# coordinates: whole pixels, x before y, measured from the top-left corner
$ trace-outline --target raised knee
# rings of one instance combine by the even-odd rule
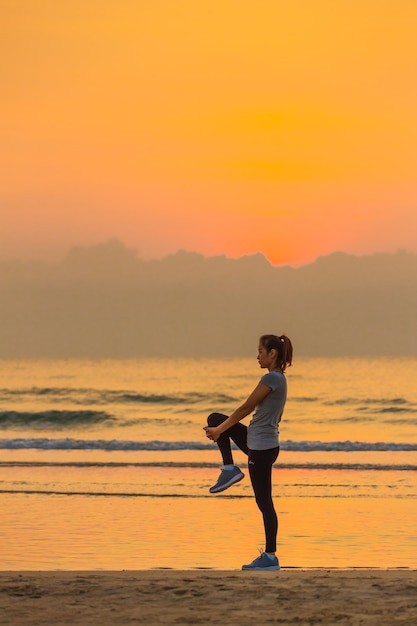
[[[207,420],[208,426],[213,427],[217,426],[223,422],[223,421],[228,417],[224,415],[219,413],[212,413],[208,416]]]

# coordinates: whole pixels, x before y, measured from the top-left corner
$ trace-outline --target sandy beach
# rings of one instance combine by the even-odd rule
[[[334,570],[322,569],[306,570],[283,570],[277,572],[203,571],[156,570],[146,571],[96,572],[0,572],[0,610],[2,626],[38,626],[138,624],[221,624],[245,626],[256,624],[300,624],[383,625],[400,624],[410,626],[417,623],[417,570],[376,570],[368,569]]]

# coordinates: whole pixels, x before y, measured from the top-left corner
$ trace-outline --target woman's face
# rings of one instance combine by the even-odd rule
[[[269,351],[259,342],[257,359],[261,368],[266,368],[270,369],[274,366],[276,355],[276,351],[277,350],[273,349]]]

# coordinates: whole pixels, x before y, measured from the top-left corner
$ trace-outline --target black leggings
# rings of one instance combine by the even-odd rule
[[[278,520],[272,498],[272,466],[278,457],[280,447],[264,450],[252,450],[247,447],[247,427],[239,422],[226,431],[222,433],[217,441],[222,457],[224,465],[234,464],[231,448],[231,439],[248,457],[248,468],[257,505],[263,516],[266,543],[265,552],[275,552],[278,527]],[[207,422],[209,426],[218,426],[228,418],[225,414],[213,413],[208,416]]]

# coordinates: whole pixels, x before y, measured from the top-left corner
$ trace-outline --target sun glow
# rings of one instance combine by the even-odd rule
[[[6,3],[0,28],[0,47],[4,64],[0,154],[3,254],[33,255],[79,243],[92,243],[116,236],[152,257],[184,248],[205,253],[247,254],[259,250],[275,262],[298,262],[338,248],[356,253],[417,247],[415,160],[417,91],[414,78],[417,50],[414,28],[417,18],[417,4],[405,0],[394,7],[389,1],[366,0],[358,4],[303,0],[283,6],[272,0],[261,0],[256,4],[227,1],[157,0],[151,3],[75,1],[67,5],[46,0],[39,5],[23,0]],[[276,234],[285,231],[285,241],[278,252]]]

